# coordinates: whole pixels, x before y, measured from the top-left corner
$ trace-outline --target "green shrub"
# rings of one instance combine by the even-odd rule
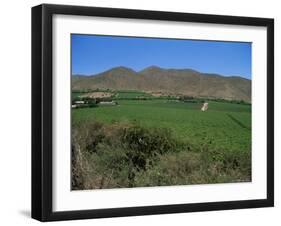
[[[175,185],[198,184],[223,183],[233,182],[250,181],[251,179],[251,168],[247,159],[241,159],[246,156],[244,155],[237,157],[224,153],[221,161],[219,160],[215,160],[209,156],[207,159],[204,153],[183,151],[176,153],[170,153],[160,156],[159,160],[152,166],[148,167],[146,171],[137,172],[135,179],[135,186],[145,187],[146,186],[164,186]]]
[[[155,157],[162,154],[169,152],[167,151],[172,151],[176,148],[176,144],[175,140],[171,136],[171,131],[167,129],[157,128],[145,128],[138,126],[132,126],[124,129],[122,134],[121,139],[123,143],[127,144],[129,152],[127,153],[128,157],[133,161],[134,166],[143,169],[145,169],[148,160],[150,160]]]
[[[210,146],[210,141],[206,140],[199,145],[180,142],[173,138],[171,130],[160,128],[148,128],[142,127],[134,123],[126,123],[114,122],[110,124],[106,124],[98,122],[73,124],[72,137],[72,189],[91,189],[124,187],[173,185],[196,184],[220,183],[251,180],[251,157],[250,150],[226,150]]]

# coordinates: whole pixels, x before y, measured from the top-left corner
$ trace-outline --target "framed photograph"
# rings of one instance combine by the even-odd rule
[[[126,216],[264,207],[274,206],[274,19],[168,12],[42,4],[32,8],[32,217],[41,221],[47,221]]]

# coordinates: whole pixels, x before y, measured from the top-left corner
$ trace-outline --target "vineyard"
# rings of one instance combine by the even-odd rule
[[[215,183],[251,181],[251,105],[212,100],[208,100],[209,108],[206,112],[199,111],[203,102],[197,100],[189,101],[183,101],[173,98],[156,97],[148,93],[122,91],[114,93],[112,98],[118,104],[114,106],[99,106],[91,108],[72,109],[72,131],[74,152],[78,143],[82,149],[88,170],[82,172],[77,165],[72,175],[79,174],[79,178],[88,178],[82,181],[73,183],[73,189],[111,188],[118,187],[153,186],[181,184]],[[93,135],[86,139],[80,137],[86,132]]]

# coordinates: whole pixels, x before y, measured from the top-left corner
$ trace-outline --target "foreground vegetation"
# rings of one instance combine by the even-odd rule
[[[222,101],[209,101],[209,109],[206,113],[200,111],[201,101],[193,101],[179,100],[170,98],[136,99],[140,94],[124,91],[113,98],[118,98],[118,106],[100,106],[92,108],[81,108],[72,110],[72,189],[87,189],[170,185],[219,183],[249,181],[251,180],[251,106],[247,104],[233,103]]]

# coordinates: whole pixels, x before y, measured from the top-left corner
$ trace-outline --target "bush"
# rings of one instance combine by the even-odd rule
[[[106,124],[98,122],[77,124],[73,125],[72,138],[72,189],[87,189],[149,186],[195,184],[222,183],[240,181],[249,181],[251,178],[251,155],[249,150],[242,151],[217,149],[211,148],[208,142],[199,145],[180,142],[175,139],[169,129],[159,128],[148,128],[142,127],[136,124],[115,122],[110,124]]]
[[[236,157],[235,153],[225,153],[219,154],[221,160],[212,157],[205,154],[206,153],[182,151],[177,153],[170,153],[160,156],[159,161],[155,165],[148,167],[146,171],[137,172],[135,179],[135,186],[145,187],[146,186],[164,186],[175,185],[198,184],[223,183],[233,182],[250,181],[251,179],[251,165],[249,164],[249,160],[246,154],[239,154]]]
[[[201,176],[194,179],[192,178],[193,172],[196,172],[200,170],[201,164],[199,154],[190,152],[180,152],[178,153],[168,153],[164,155],[160,156],[159,160],[154,166],[150,166],[146,171],[142,171],[137,174],[135,180],[136,185],[141,187],[146,186],[159,186],[178,185],[187,184],[200,183]]]
[[[138,126],[132,126],[134,127],[124,128],[122,136],[121,134],[121,139],[123,143],[127,144],[129,152],[127,153],[128,157],[133,161],[134,166],[143,169],[145,169],[148,160],[152,160],[152,158],[165,153],[169,151],[173,151],[176,147],[176,142],[171,136],[171,131],[167,129],[153,128],[145,128]]]
[[[136,125],[132,125],[117,123],[111,125],[107,125],[96,122],[89,124],[84,124],[76,127],[73,132],[73,167],[73,180],[75,181],[73,184],[74,189],[78,187],[85,187],[83,178],[88,174],[85,170],[77,170],[82,163],[78,161],[84,161],[83,165],[93,165],[97,174],[103,176],[99,177],[104,181],[102,186],[109,186],[108,181],[111,181],[110,186],[122,186],[119,184],[126,183],[122,185],[129,187],[134,186],[134,179],[136,171],[145,170],[148,165],[153,165],[159,156],[170,151],[172,152],[176,147],[176,141],[171,137],[171,133],[168,129],[154,128],[144,128]],[[85,158],[77,157],[82,153]],[[87,172],[92,170],[86,169]],[[83,173],[82,177],[79,173]]]

